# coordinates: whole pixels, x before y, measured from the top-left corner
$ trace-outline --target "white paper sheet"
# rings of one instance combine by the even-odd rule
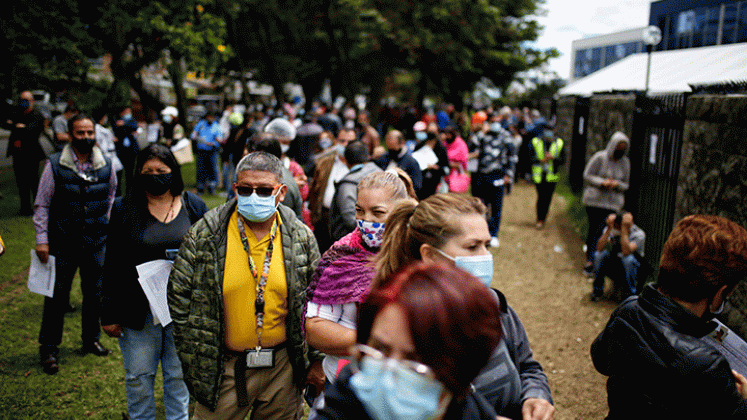
[[[53,255],[49,255],[48,262],[43,264],[39,259],[34,248],[30,252],[31,262],[27,286],[31,292],[43,295],[49,297],[53,297],[56,274],[55,267],[55,258]]]
[[[172,321],[169,310],[167,300],[167,287],[168,279],[173,263],[167,260],[155,260],[135,266],[139,275],[138,280],[148,300],[154,320],[154,324],[160,322],[162,326],[166,326]]]

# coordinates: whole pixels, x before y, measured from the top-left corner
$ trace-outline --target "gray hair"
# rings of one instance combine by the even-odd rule
[[[236,168],[236,176],[238,180],[238,174],[245,171],[256,171],[269,172],[275,175],[276,178],[279,183],[283,182],[283,170],[282,162],[277,157],[265,152],[260,151],[256,152],[250,153],[240,160]]]

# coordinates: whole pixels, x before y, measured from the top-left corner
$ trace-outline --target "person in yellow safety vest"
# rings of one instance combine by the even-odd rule
[[[544,225],[554,191],[559,178],[557,171],[565,163],[564,141],[560,138],[556,138],[552,128],[546,128],[541,137],[535,137],[532,141],[532,178],[537,190],[537,199],[536,208],[537,216],[536,229],[542,229]]]

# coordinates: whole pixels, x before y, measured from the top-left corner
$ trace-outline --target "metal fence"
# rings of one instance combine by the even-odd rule
[[[629,211],[633,212],[635,223],[646,232],[645,258],[657,269],[663,246],[674,225],[674,218],[681,152],[686,114],[687,94],[650,97],[641,94],[636,97],[636,108],[633,123],[633,138],[642,140],[639,147],[631,148],[630,152],[631,166],[631,185],[626,202]]]

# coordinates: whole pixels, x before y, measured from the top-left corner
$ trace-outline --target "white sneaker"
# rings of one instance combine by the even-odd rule
[[[491,247],[498,248],[500,245],[499,239],[496,237],[491,237],[490,244]]]

